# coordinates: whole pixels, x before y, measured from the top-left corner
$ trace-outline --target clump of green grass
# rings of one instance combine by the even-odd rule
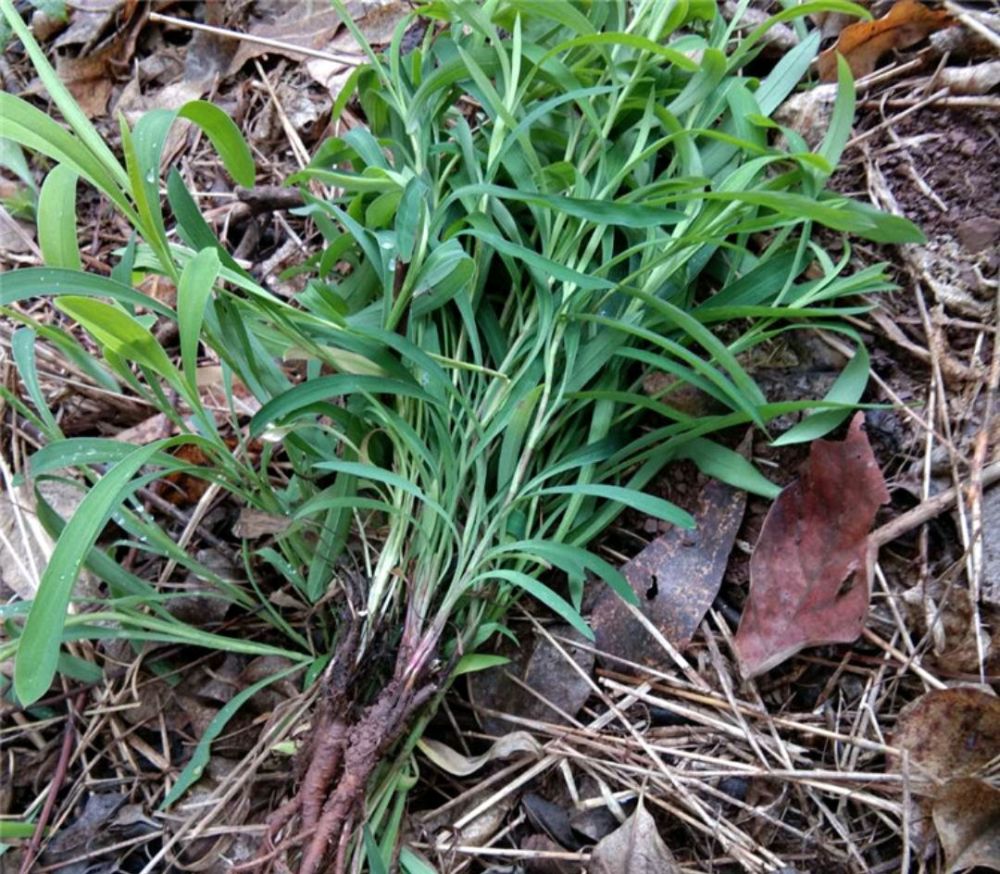
[[[823,189],[851,130],[854,85],[842,66],[837,107],[827,136],[815,153],[787,130],[788,152],[773,148],[771,114],[806,73],[819,39],[808,35],[762,82],[743,74],[766,27],[738,39],[712,3],[430,3],[419,10],[433,25],[413,53],[400,50],[409,18],[400,23],[389,49],[354,72],[333,112],[355,101],[366,124],[323,144],[308,167],[295,175],[323,244],[304,266],[307,288],[290,303],[270,295],[222,249],[175,169],[166,184],[177,237],[168,233],[157,186],[164,138],[177,115],[203,126],[237,182],[253,184],[253,160],[231,120],[206,102],[144,116],[131,131],[122,123],[123,167],[74,105],[6,0],[0,2],[72,132],[10,95],[0,95],[0,134],[56,161],[38,198],[39,231],[48,267],[0,275],[0,302],[24,325],[13,344],[30,403],[5,395],[50,441],[31,458],[36,479],[72,467],[93,484],[73,519],[48,521],[63,532],[25,622],[15,621],[15,693],[26,704],[44,695],[58,667],[60,639],[111,634],[252,653],[280,653],[324,680],[325,706],[314,721],[312,767],[281,825],[314,833],[299,841],[301,871],[314,871],[341,845],[378,871],[398,838],[409,778],[404,767],[432,707],[455,675],[496,663],[487,651],[513,602],[527,594],[589,636],[580,601],[588,573],[632,599],[622,574],[586,548],[626,506],[686,527],[691,517],[643,489],[675,459],[690,458],[706,472],[753,492],[773,496],[775,488],[743,458],[709,438],[720,431],[809,410],[783,441],[810,440],[834,428],[861,398],[869,367],[864,348],[841,318],[862,309],[842,299],[888,287],[878,267],[850,275],[810,239],[816,224],[886,242],[917,239],[913,226]],[[278,571],[311,603],[334,592],[319,645],[251,589],[226,583],[178,549],[134,499],[136,488],[177,469],[210,479],[247,504],[294,522],[259,559]],[[106,387],[143,398],[169,415],[178,435],[138,449],[105,439],[65,439],[31,375],[36,337],[59,345]],[[219,635],[176,621],[155,588],[123,570],[94,541],[112,516],[139,547],[213,580],[239,609],[260,608],[274,630],[268,643]],[[786,332],[819,326],[853,337],[857,353],[824,400],[769,403],[743,365],[752,349]],[[137,231],[110,279],[81,272],[72,193],[79,177],[99,188]],[[222,362],[227,388],[238,378],[264,404],[249,422],[212,415],[200,399],[195,376],[203,352]],[[70,331],[34,323],[9,305],[43,294],[96,341],[104,361],[89,360]],[[111,595],[99,614],[65,616],[74,580],[84,563],[110,583]],[[670,390],[647,396],[641,378],[654,369],[708,397],[713,413],[693,417],[672,404]],[[135,291],[136,279],[164,274],[179,286],[175,310]],[[155,318],[178,322],[179,357],[160,346],[149,329]],[[225,432],[268,446],[258,467],[226,445]],[[184,442],[198,444],[213,466],[193,469],[168,453]],[[861,12],[849,3],[832,0],[795,7],[772,20],[791,20],[821,8]],[[164,801],[172,802],[196,777],[207,743]],[[305,358],[307,379],[292,385],[280,361]],[[384,676],[363,673],[375,651],[391,653]],[[286,466],[280,481],[268,471],[279,452]],[[360,581],[345,571],[346,557],[365,568]],[[366,840],[347,840],[364,820]]]

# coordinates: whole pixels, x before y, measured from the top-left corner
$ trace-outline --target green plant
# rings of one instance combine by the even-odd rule
[[[305,265],[309,285],[291,304],[266,293],[222,249],[175,170],[167,180],[167,196],[183,246],[168,237],[156,186],[163,140],[175,113],[152,113],[123,133],[123,168],[65,94],[6,0],[0,2],[74,134],[7,94],[0,105],[0,134],[51,157],[62,175],[88,179],[116,204],[138,233],[111,280],[78,272],[72,207],[39,211],[50,267],[0,276],[0,303],[46,293],[100,345],[105,360],[93,376],[169,411],[180,436],[140,449],[98,440],[64,440],[30,379],[32,340],[22,341],[19,364],[34,407],[10,398],[51,440],[31,461],[35,476],[61,468],[111,464],[65,529],[20,638],[14,686],[23,702],[38,699],[52,679],[65,608],[81,562],[118,582],[109,617],[129,636],[148,635],[162,599],[147,583],[129,577],[92,544],[113,512],[153,550],[192,566],[127,499],[140,484],[184,466],[165,452],[179,442],[197,442],[213,464],[199,471],[248,504],[295,520],[264,558],[313,602],[334,591],[342,610],[327,617],[325,644],[315,649],[272,608],[267,614],[297,664],[327,665],[309,772],[287,815],[313,834],[302,852],[301,871],[317,871],[331,845],[366,821],[370,830],[349,845],[375,869],[396,841],[412,776],[409,758],[431,708],[456,673],[485,666],[484,648],[517,598],[528,594],[588,635],[580,604],[587,573],[633,598],[621,574],[586,548],[627,505],[683,526],[690,516],[642,490],[672,459],[690,458],[712,475],[767,496],[776,490],[754,467],[709,435],[796,411],[810,412],[783,440],[809,440],[835,427],[861,398],[869,368],[863,345],[824,400],[768,403],[744,365],[750,351],[784,332],[821,325],[857,340],[841,318],[864,309],[840,299],[888,287],[879,268],[847,276],[848,254],[835,264],[810,238],[815,224],[887,242],[920,239],[912,225],[823,190],[851,130],[854,85],[842,65],[837,110],[822,146],[814,153],[790,130],[788,153],[769,145],[770,115],[797,84],[818,49],[818,37],[807,37],[761,82],[743,74],[766,27],[738,40],[711,2],[571,4],[432,2],[418,10],[435,24],[409,56],[400,50],[408,19],[400,23],[388,51],[354,72],[334,112],[357,100],[367,125],[324,143],[308,167],[294,176],[324,245]],[[221,424],[201,403],[195,378],[200,343],[264,403],[245,428],[234,412]],[[179,112],[204,127],[238,182],[253,182],[248,153],[228,118],[208,104],[194,103]],[[160,273],[179,283],[176,311],[135,291],[134,277]],[[142,313],[178,321],[180,368],[154,338]],[[220,430],[268,445],[258,468],[231,454]],[[672,404],[672,390],[691,385],[707,398],[713,412],[693,417]],[[832,0],[793,7],[772,20],[789,20],[822,8],[862,13],[853,4]],[[651,397],[640,386],[650,368],[670,375],[675,383]],[[233,648],[252,644],[190,630],[192,644]],[[278,361],[304,359],[308,378],[293,386]],[[384,674],[365,678],[357,666],[387,651]],[[269,462],[280,451],[291,473],[281,482],[269,475]],[[164,387],[185,401],[191,418],[176,414]],[[49,326],[49,338],[73,349],[72,335]],[[248,607],[253,595],[237,587],[229,596]],[[365,569],[359,577],[345,571],[345,556]],[[170,639],[186,639],[174,620]]]

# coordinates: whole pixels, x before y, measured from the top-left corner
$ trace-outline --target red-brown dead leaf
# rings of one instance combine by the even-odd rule
[[[734,644],[744,677],[760,675],[807,646],[851,642],[861,633],[868,606],[872,564],[867,537],[878,507],[890,499],[863,427],[864,413],[856,413],[845,441],[814,441],[801,478],[783,490],[768,513],[750,563],[750,591]]]
[[[981,780],[970,778],[962,778],[949,781],[935,800],[933,807],[933,820],[946,860],[945,870],[949,873],[979,867],[1000,870],[1000,790]]]
[[[843,29],[836,43],[821,54],[817,60],[817,67],[821,80],[828,82],[837,81],[837,54],[843,55],[855,78],[870,74],[882,56],[890,51],[907,48],[923,40],[931,33],[949,26],[955,21],[945,10],[932,10],[917,0],[898,0],[886,15],[873,21],[856,22]]]

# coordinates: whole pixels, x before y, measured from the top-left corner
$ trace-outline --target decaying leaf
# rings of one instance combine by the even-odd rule
[[[933,11],[918,0],[898,0],[886,15],[873,21],[857,22],[843,29],[836,43],[820,55],[816,63],[821,80],[828,82],[837,81],[837,54],[843,55],[847,61],[855,78],[867,75],[873,72],[880,58],[889,51],[908,48],[923,40],[931,33],[949,26],[953,23],[952,17],[945,11]]]
[[[811,148],[818,148],[827,132],[836,102],[837,88],[836,84],[827,84],[793,94],[776,110],[773,116],[774,121],[798,133]]]
[[[41,573],[48,561],[54,548],[54,541],[38,519],[36,493],[30,485],[23,484],[0,496],[0,593],[7,598],[7,590],[15,592],[20,598],[31,601],[35,596]],[[43,480],[34,484],[41,498],[63,518],[70,518],[82,500],[84,492],[71,484],[53,480]],[[88,571],[83,571],[74,590],[80,595],[96,594],[97,585]]]
[[[734,643],[744,677],[761,674],[807,646],[851,642],[861,633],[868,606],[872,561],[867,537],[878,507],[890,498],[862,425],[864,413],[856,413],[844,442],[815,440],[801,478],[783,490],[768,513],[750,563],[750,591]]]
[[[574,717],[592,692],[587,678],[593,670],[594,656],[590,650],[561,643],[560,646],[582,670],[577,670],[548,638],[538,635],[531,647],[525,639],[520,646],[505,640],[499,654],[510,657],[510,663],[468,675],[470,698],[476,706],[522,718],[535,719],[552,723],[565,722],[560,712]],[[499,715],[483,714],[481,720],[484,730],[495,735],[506,734],[511,728],[511,723]],[[550,635],[584,642],[583,637],[569,625],[549,626]]]
[[[946,869],[949,873],[981,866],[1000,871],[1000,790],[981,780],[970,778],[950,780],[934,801],[933,810],[933,821],[946,858]]]
[[[981,586],[982,602],[994,608],[1000,608],[1000,486],[995,486],[984,494],[982,514],[983,520],[983,580]]]
[[[897,720],[897,728],[892,737],[892,745],[907,752],[911,775],[915,781],[914,790],[920,794],[936,794],[935,785],[926,785],[926,778],[936,781],[975,775],[1000,753],[1000,699],[972,686],[929,691],[902,709]],[[890,757],[890,767],[897,771],[901,766],[898,757]],[[923,786],[918,779],[925,776]]]
[[[641,803],[621,827],[600,841],[595,848],[590,860],[588,874],[674,874],[680,870],[672,854],[660,836],[652,817]]]
[[[122,69],[128,70],[138,36],[148,13],[144,3],[141,11],[136,3],[106,4],[112,8],[112,15],[107,19],[103,10],[86,13],[79,18],[55,44],[61,49],[78,43],[79,49],[73,54],[59,52],[56,56],[56,71],[85,114],[91,118],[104,114],[116,79]],[[93,28],[85,33],[76,31],[76,25],[85,20],[94,24]]]
[[[709,481],[702,490],[695,513],[696,528],[689,531],[672,526],[620,569],[638,596],[641,611],[672,645],[681,650],[686,648],[718,592],[730,553],[745,510],[746,494],[718,481]],[[668,655],[619,596],[605,587],[594,606],[591,621],[598,649],[633,662],[661,666],[668,663]]]
[[[571,824],[569,811],[561,805],[548,800],[533,792],[528,792],[522,799],[522,806],[529,822],[536,828],[543,832],[557,844],[559,848],[573,850],[579,848],[580,842],[574,832]]]
[[[947,87],[952,94],[987,94],[1000,83],[1000,61],[990,61],[966,67],[945,67],[938,72],[938,82]]]

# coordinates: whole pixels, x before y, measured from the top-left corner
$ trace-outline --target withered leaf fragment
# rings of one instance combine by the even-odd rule
[[[1000,871],[1000,791],[985,781],[967,777],[949,781],[935,800],[933,807],[933,822],[946,857],[946,869],[948,873],[979,867],[989,868]]]
[[[915,790],[919,790],[919,778],[941,781],[954,777],[973,776],[1000,754],[1000,699],[972,686],[929,691],[900,710],[891,740],[893,746],[907,753],[912,778],[916,781]],[[897,769],[901,766],[897,757],[890,757],[890,764]],[[919,794],[934,794],[937,790],[933,788]]]

